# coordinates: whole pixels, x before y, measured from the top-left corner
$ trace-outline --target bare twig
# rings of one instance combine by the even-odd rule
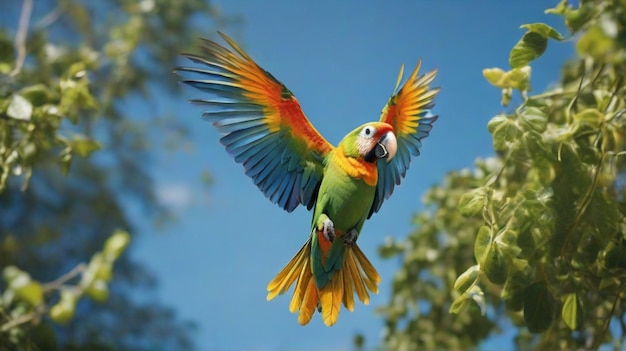
[[[61,288],[60,287],[64,284],[70,280],[83,273],[87,267],[84,263],[80,263],[71,270],[58,278],[50,282],[43,284],[42,287],[44,291],[48,291]]]
[[[56,22],[63,15],[65,11],[65,9],[60,6],[57,6],[56,8],[37,21],[33,26],[33,30],[39,30],[50,26]]]
[[[15,39],[15,47],[17,54],[15,66],[10,75],[15,76],[20,72],[23,66],[24,62],[26,58],[26,42],[28,31],[29,24],[33,7],[33,0],[24,0],[22,5],[22,9],[19,20],[18,29]]]
[[[36,309],[26,314],[18,316],[17,318],[10,320],[4,324],[0,326],[0,332],[5,332],[10,330],[22,324],[24,324],[36,319],[40,318],[46,311],[46,306]]]

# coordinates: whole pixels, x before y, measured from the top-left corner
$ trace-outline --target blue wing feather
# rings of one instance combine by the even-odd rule
[[[219,140],[236,162],[243,165],[244,171],[270,200],[291,213],[300,203],[311,209],[315,202],[323,170],[322,160],[333,148],[310,124],[302,112],[297,101],[285,86],[260,67],[231,40],[222,35],[234,50],[230,50],[210,40],[204,40],[200,46],[202,54],[183,54],[199,67],[175,67],[176,72],[194,75],[181,80],[185,84],[211,94],[209,98],[194,99],[190,101],[209,107],[202,117],[211,122],[218,131],[224,135]]]
[[[392,195],[395,185],[399,185],[405,176],[410,164],[412,156],[419,156],[422,144],[421,140],[429,135],[433,124],[438,117],[430,114],[430,110],[434,107],[434,97],[439,89],[429,89],[428,85],[432,82],[436,74],[436,70],[421,76],[417,76],[420,67],[419,63],[412,75],[404,84],[400,91],[395,91],[383,109],[380,120],[391,124],[396,129],[397,147],[396,156],[388,163],[382,159],[377,162],[378,176],[378,182],[373,203],[368,215],[368,219],[381,208],[383,202]],[[401,75],[397,81],[400,82]]]

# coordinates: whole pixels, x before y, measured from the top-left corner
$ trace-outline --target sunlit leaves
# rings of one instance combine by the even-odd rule
[[[3,275],[8,285],[8,288],[15,294],[16,298],[20,299],[26,302],[31,306],[38,306],[43,300],[43,290],[40,283],[34,281],[28,273],[20,270],[16,267],[12,266],[7,266],[3,271]]]
[[[461,294],[465,292],[477,281],[479,273],[480,273],[480,269],[478,265],[473,265],[460,275],[457,279],[454,284],[454,289]]]
[[[59,324],[64,324],[68,322],[73,318],[75,312],[76,306],[78,300],[78,296],[74,290],[65,289],[60,291],[60,298],[58,302],[51,307],[49,314],[50,318],[55,322]]]
[[[481,212],[485,204],[486,197],[486,193],[484,188],[477,188],[467,193],[462,196],[459,202],[459,211],[462,215],[467,216],[471,216],[477,214]]]
[[[577,41],[576,48],[580,55],[587,55],[599,60],[603,59],[606,54],[613,47],[613,41],[604,31],[599,25],[594,25]]]
[[[523,66],[525,67],[516,68],[506,72],[499,68],[487,68],[483,69],[483,75],[490,84],[502,89],[502,98],[501,103],[503,106],[507,106],[512,98],[513,89],[520,91],[524,97],[530,89],[531,66]]]
[[[536,23],[532,24],[527,24],[520,27],[528,30],[513,48],[509,56],[509,63],[512,68],[517,68],[525,66],[543,54],[547,47],[549,38],[559,41],[564,39],[562,35],[552,27],[542,23]]]
[[[20,120],[27,121],[31,119],[33,107],[30,102],[20,95],[16,94],[11,97],[5,114],[9,117]]]
[[[0,333],[18,325],[40,318],[42,313],[46,311],[47,305],[56,300],[49,308],[48,314],[53,321],[60,324],[64,324],[70,321],[74,316],[78,301],[85,295],[98,302],[105,302],[109,295],[108,283],[113,277],[113,266],[115,261],[129,244],[130,236],[126,231],[118,230],[106,241],[102,252],[98,252],[93,255],[88,265],[79,265],[66,275],[50,283],[43,284],[31,278],[29,274],[14,266],[5,267],[2,273],[7,286],[0,296],[0,307],[13,311],[14,318],[21,317],[22,321],[20,323],[10,320],[4,324],[0,324]],[[19,302],[25,302],[30,307],[26,309]],[[75,278],[80,274],[80,279]]]
[[[597,0],[583,1],[578,9],[565,0],[546,12],[561,16],[569,30],[580,57],[570,64],[565,64],[559,83],[540,93],[529,96],[530,76],[523,75],[536,58],[544,53],[549,41],[556,42],[566,39],[552,27],[538,23],[523,26],[527,31],[510,53],[511,71],[491,67],[482,71],[485,79],[503,92],[503,105],[508,104],[515,90],[524,98],[519,106],[494,116],[487,124],[496,156],[492,168],[478,161],[475,169],[449,173],[442,185],[431,188],[425,197],[432,208],[417,217],[424,218],[405,242],[410,244],[399,255],[410,255],[417,244],[436,246],[450,262],[425,269],[411,265],[402,266],[409,272],[418,271],[422,277],[434,277],[449,293],[447,308],[459,323],[488,323],[490,315],[469,317],[470,313],[483,309],[478,300],[497,311],[504,302],[506,316],[517,326],[526,326],[516,331],[515,342],[518,349],[594,349],[621,344],[625,332],[611,327],[624,319],[624,279],[626,272],[626,160],[625,156],[626,122],[626,70],[626,29],[623,25],[626,3]],[[409,319],[407,330],[415,335],[426,332],[424,319],[429,317],[444,323],[431,313]],[[432,308],[442,308],[436,298]],[[392,338],[401,339],[396,330]],[[473,259],[458,267],[468,257]],[[449,338],[459,337],[458,331]],[[458,248],[471,242],[470,247]],[[423,345],[413,344],[415,350]]]
[[[494,150],[498,151],[507,149],[509,145],[521,137],[522,132],[515,120],[507,116],[499,115],[492,118],[486,126],[493,137]]]
[[[171,311],[158,304],[143,305],[123,296],[130,290],[153,285],[152,275],[133,260],[122,260],[123,274],[114,272],[113,261],[121,255],[128,242],[129,234],[114,235],[102,252],[89,258],[113,228],[128,226],[125,202],[143,204],[147,215],[154,215],[162,210],[152,201],[151,170],[146,160],[146,145],[152,140],[150,152],[159,152],[164,141],[156,136],[161,128],[183,130],[173,118],[161,115],[162,111],[129,108],[127,103],[134,100],[150,106],[152,92],[165,88],[172,94],[178,86],[166,78],[180,53],[199,37],[215,33],[215,26],[227,26],[233,22],[204,0],[167,1],[163,0],[126,1],[36,1],[28,22],[20,19],[23,1],[19,0],[2,7],[3,18],[11,19],[0,31],[0,199],[4,209],[0,237],[0,268],[16,264],[32,278],[0,283],[0,348],[30,349],[31,338],[35,343],[40,329],[47,328],[51,341],[36,347],[43,350],[63,349],[132,349],[156,335],[169,349],[184,350],[191,348],[188,326],[177,322]],[[51,327],[52,321],[65,322],[76,318],[70,333],[59,333],[57,341]],[[135,325],[140,318],[142,325],[141,335],[126,336],[125,325]],[[119,295],[104,308],[90,300],[105,301],[109,293]],[[78,341],[67,345],[70,334],[87,336]],[[26,56],[21,67],[16,49],[25,49]],[[65,272],[82,259],[90,262],[71,271]],[[16,35],[26,34],[25,48],[16,40]],[[26,31],[17,28],[18,23],[29,24]],[[183,144],[169,142],[170,150]],[[14,337],[9,344],[4,343],[7,335]],[[107,325],[106,334],[98,328]],[[40,290],[44,299],[38,304]],[[56,280],[40,283],[43,278]]]
[[[576,293],[568,293],[563,299],[563,306],[561,311],[562,319],[570,329],[575,330],[579,329],[583,322],[582,308],[579,303],[577,297]]]
[[[130,236],[128,232],[120,230],[116,230],[112,236],[108,238],[105,244],[103,254],[111,260],[117,259],[121,254],[128,246],[130,242]]]

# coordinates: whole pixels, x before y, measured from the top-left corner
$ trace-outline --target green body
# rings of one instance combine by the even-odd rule
[[[348,174],[337,164],[341,159],[330,155],[327,160],[317,199],[314,210],[311,233],[312,241],[311,262],[313,275],[318,289],[324,287],[330,280],[335,272],[342,268],[346,249],[343,241],[339,236],[344,234],[354,229],[358,235],[366,219],[374,199],[376,186],[367,185],[363,179],[355,178]],[[320,245],[318,235],[318,230],[322,229],[323,222],[328,217],[333,223],[337,237],[333,242],[330,249],[325,252]],[[340,152],[339,148],[350,140],[344,140],[335,152]]]

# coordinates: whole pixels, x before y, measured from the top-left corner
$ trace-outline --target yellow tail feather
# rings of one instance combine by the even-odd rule
[[[273,299],[278,295],[285,293],[297,278],[301,275],[302,267],[309,263],[311,245],[309,240],[294,256],[290,261],[276,276],[268,285],[267,288],[268,293],[267,298],[268,301]]]
[[[300,308],[302,304],[306,290],[308,286],[309,282],[313,280],[312,272],[310,268],[309,261],[309,255],[306,259],[300,268],[301,272],[295,287],[293,295],[290,304],[289,309],[291,313],[297,312]]]
[[[330,282],[326,284],[323,288],[319,290],[319,294],[322,317],[325,325],[330,326],[335,324],[339,316],[341,305],[344,295],[344,284],[342,270],[334,274]]]
[[[356,262],[353,254],[350,248],[347,252],[346,261],[344,265],[352,278],[354,285],[355,290],[360,301],[364,304],[369,304],[369,300],[370,298],[363,281],[361,274],[360,269]]]
[[[266,299],[270,300],[286,292],[295,281],[295,286],[289,309],[293,313],[299,312],[298,321],[301,325],[308,324],[318,306],[325,324],[330,327],[335,324],[338,318],[342,302],[346,310],[354,311],[354,294],[363,304],[368,304],[370,298],[368,292],[378,293],[378,284],[381,278],[375,269],[356,244],[347,248],[345,258],[341,269],[335,273],[328,284],[320,289],[315,284],[311,269],[311,240],[308,240],[290,261],[267,286],[268,294]]]
[[[370,291],[376,294],[378,293],[378,285],[381,281],[380,275],[378,273],[371,263],[363,253],[357,245],[354,245],[353,250],[356,258],[361,268],[364,275],[363,277],[366,285]]]
[[[344,291],[343,302],[344,306],[348,311],[352,312],[354,309],[354,285],[353,278],[347,268],[347,263],[343,263],[346,268],[338,272],[343,275],[344,287]]]
[[[314,279],[310,279],[307,285],[306,290],[304,294],[300,308],[300,312],[298,318],[298,323],[301,325],[305,325],[309,323],[316,309],[319,300],[318,291],[315,285]]]

